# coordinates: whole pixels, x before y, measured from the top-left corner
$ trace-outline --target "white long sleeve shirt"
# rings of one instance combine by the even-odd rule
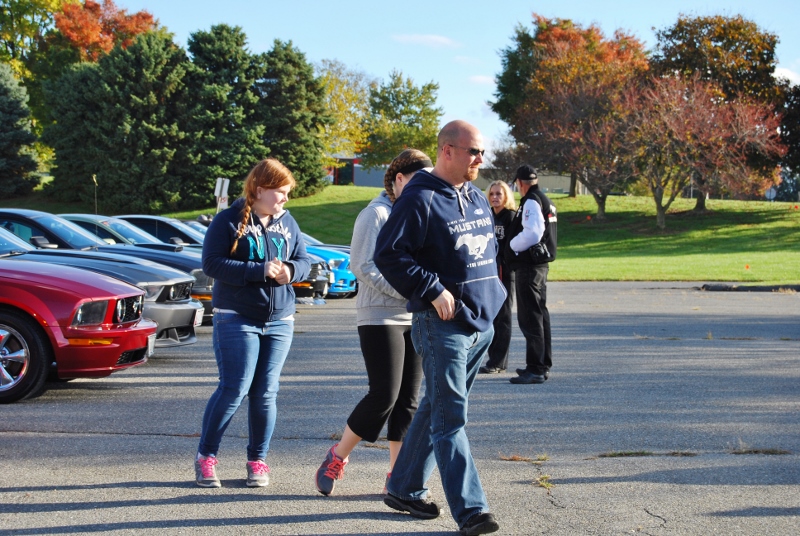
[[[538,243],[541,239],[545,230],[545,223],[541,208],[538,202],[534,199],[527,199],[522,208],[523,212],[522,217],[522,230],[509,243],[511,249],[517,253],[524,251]]]

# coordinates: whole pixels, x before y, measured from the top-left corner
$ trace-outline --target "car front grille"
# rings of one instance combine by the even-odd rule
[[[144,360],[147,348],[143,348],[134,350],[127,351],[122,353],[117,362],[117,365],[120,365],[136,363]]]
[[[117,319],[119,323],[131,322],[140,319],[142,315],[143,302],[141,296],[132,296],[121,300],[124,304],[124,312],[121,319]]]

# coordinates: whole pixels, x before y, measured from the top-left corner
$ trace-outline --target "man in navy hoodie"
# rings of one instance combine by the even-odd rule
[[[439,470],[447,502],[462,534],[473,535],[495,532],[500,527],[490,512],[472,456],[464,428],[467,421],[468,396],[493,335],[492,323],[506,296],[496,265],[497,249],[491,208],[482,192],[471,184],[477,177],[484,153],[483,138],[478,129],[464,121],[452,121],[439,132],[437,163],[431,172],[419,171],[405,188],[377,239],[374,262],[389,283],[409,301],[408,309],[412,314],[412,340],[423,361],[426,390],[409,430],[387,486],[386,505],[419,518],[430,519],[439,516],[439,506],[425,499],[428,492],[426,483],[436,465]]]

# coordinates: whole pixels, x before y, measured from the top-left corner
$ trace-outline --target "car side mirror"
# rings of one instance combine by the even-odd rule
[[[57,249],[58,245],[49,242],[45,237],[41,236],[32,236],[30,239],[30,243],[36,247],[42,249]]]
[[[178,237],[171,237],[169,240],[170,243],[177,245],[182,245],[185,243]]]
[[[103,242],[112,246],[116,246],[117,245],[117,241],[112,238],[105,238],[104,237]]]

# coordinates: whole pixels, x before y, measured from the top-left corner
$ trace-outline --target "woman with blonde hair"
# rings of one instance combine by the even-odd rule
[[[360,344],[368,375],[369,389],[367,394],[356,406],[350,415],[340,441],[329,449],[315,476],[315,483],[320,494],[329,495],[334,491],[335,481],[342,478],[351,452],[362,439],[375,443],[386,422],[390,454],[388,480],[404,438],[418,405],[418,396],[422,378],[421,358],[416,352],[411,341],[411,314],[406,311],[406,300],[388,284],[376,267],[373,259],[378,233],[388,218],[396,198],[418,170],[433,167],[429,157],[419,150],[407,149],[399,154],[389,165],[384,178],[384,190],[358,216],[354,226],[351,251],[351,267],[359,282],[357,298],[357,321]]]
[[[486,188],[485,193],[493,210],[493,215],[495,227],[495,235],[498,241],[498,255],[496,259],[500,278],[507,292],[507,297],[493,323],[494,327],[494,337],[487,352],[488,358],[486,364],[479,369],[479,373],[490,374],[503,372],[507,369],[512,327],[512,318],[513,294],[511,290],[512,284],[512,271],[503,261],[503,253],[507,240],[506,234],[513,219],[516,209],[515,202],[511,188],[505,181],[495,180]]]
[[[298,224],[284,208],[289,193],[296,183],[290,171],[277,160],[269,158],[258,163],[249,173],[244,183],[242,196],[230,207],[214,217],[207,232],[202,253],[203,271],[215,280],[213,291],[213,345],[219,373],[219,385],[209,400],[202,420],[202,431],[195,463],[196,483],[202,487],[222,487],[216,472],[217,454],[223,434],[244,397],[248,397],[249,442],[247,448],[247,486],[257,487],[269,485],[269,468],[265,462],[276,419],[276,399],[279,386],[279,377],[293,338],[295,295],[291,283],[304,280],[310,272],[310,262]]]

